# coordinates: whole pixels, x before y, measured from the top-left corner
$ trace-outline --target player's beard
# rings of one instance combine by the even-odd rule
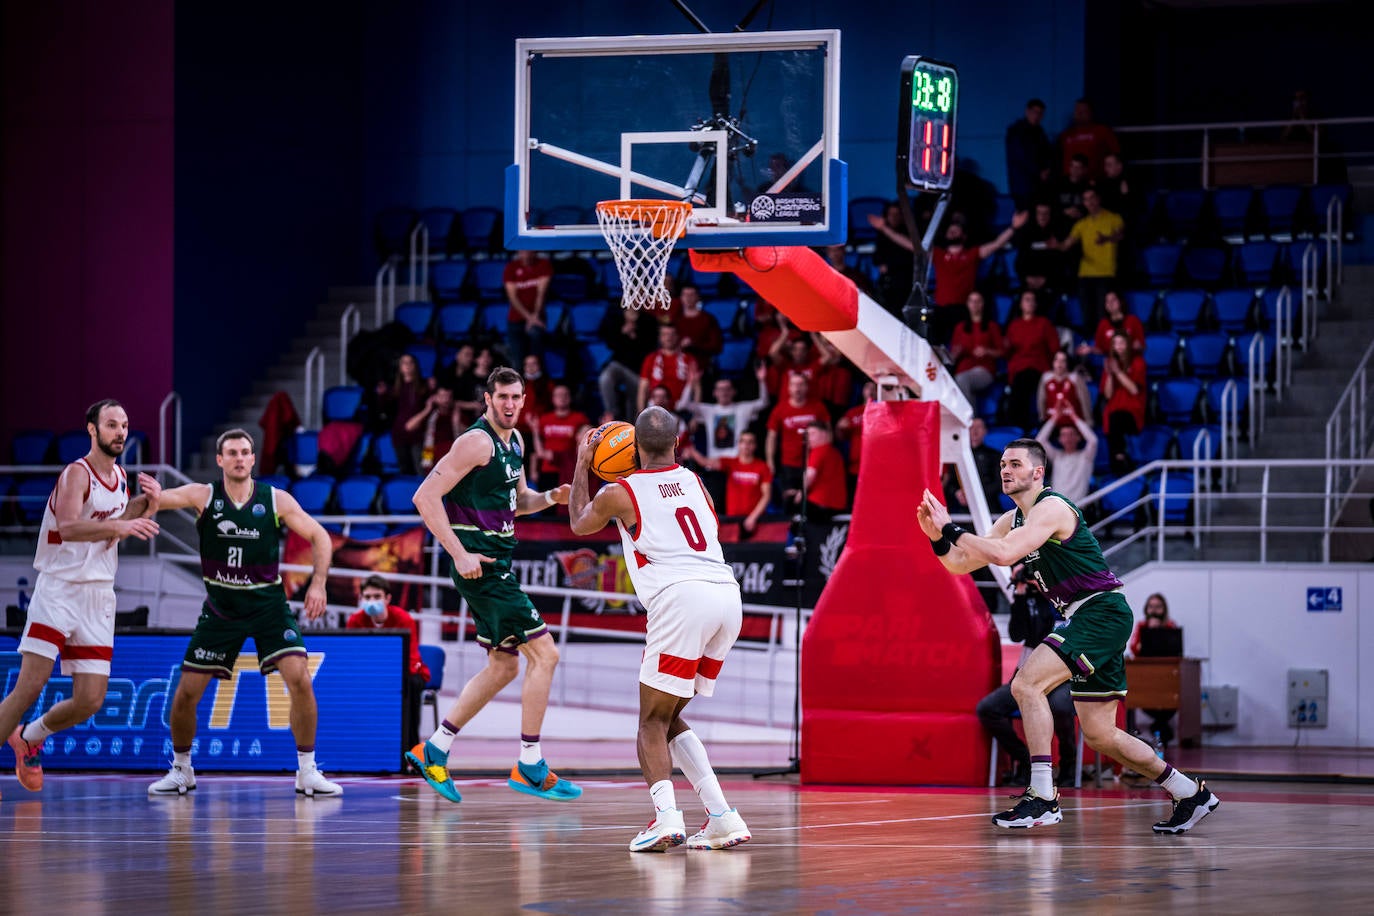
[[[97,446],[103,453],[112,458],[117,458],[123,453],[125,445],[125,440],[120,438],[118,442],[112,437],[108,442],[97,432]]]
[[[501,430],[509,432],[517,427],[520,414],[520,409],[516,410],[508,425],[503,412],[498,412],[496,408],[492,407],[488,412],[489,422],[495,427]]]

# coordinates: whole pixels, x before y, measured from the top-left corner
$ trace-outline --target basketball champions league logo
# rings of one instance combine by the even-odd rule
[[[754,197],[749,206],[750,220],[754,222],[780,222],[814,224],[823,222],[825,217],[825,207],[820,193],[807,192],[784,192],[782,193],[761,193]]]

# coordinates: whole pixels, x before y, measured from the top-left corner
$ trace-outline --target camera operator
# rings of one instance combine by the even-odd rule
[[[1008,632],[1010,640],[1024,643],[1018,665],[1024,664],[1031,652],[1062,621],[1022,563],[1012,568],[1013,595]],[[1012,694],[1010,679],[978,702],[976,712],[985,730],[997,740],[1001,749],[1011,757],[1015,769],[998,784],[1005,785],[1022,785],[1029,779],[1030,761],[1028,747],[1013,727],[1013,714],[1018,713],[1018,706]],[[1072,787],[1078,763],[1076,755],[1075,713],[1068,680],[1048,694],[1059,746],[1060,763],[1057,784]]]

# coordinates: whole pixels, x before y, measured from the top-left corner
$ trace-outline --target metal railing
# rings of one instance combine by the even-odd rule
[[[420,220],[410,234],[410,244],[408,268],[408,301],[413,301],[419,298],[418,294],[428,289],[428,275],[430,251],[430,242],[428,229],[424,222]]]
[[[340,317],[338,369],[339,385],[348,385],[347,359],[349,341],[360,331],[360,313],[356,304],[350,303],[344,310]]]
[[[1370,455],[1371,443],[1370,438],[1374,428],[1374,398],[1370,398],[1370,369],[1374,354],[1374,342],[1371,342],[1353,373],[1350,381],[1338,399],[1325,427],[1326,458],[1329,464],[1337,459],[1361,459]],[[1338,491],[1344,491],[1354,485],[1357,475],[1353,470],[1332,466],[1333,480],[1330,484]]]
[[[1327,275],[1326,294],[1328,300],[1332,297],[1334,290],[1343,280],[1344,221],[1343,216],[1343,203],[1339,197],[1333,196],[1328,202],[1326,210],[1326,230],[1325,234]]]
[[[172,391],[165,396],[159,407],[158,432],[158,464],[180,467],[182,463],[182,400],[178,392]],[[169,432],[167,424],[169,409],[172,417],[172,428]],[[169,463],[168,448],[169,440],[172,444],[172,455]]]
[[[380,328],[394,318],[396,307],[396,265],[394,257],[385,262],[379,269],[376,275],[374,285],[374,329]]]
[[[308,429],[319,429],[321,424],[322,405],[320,403],[324,391],[325,367],[325,356],[320,347],[313,347],[304,363],[304,408],[303,425]]]

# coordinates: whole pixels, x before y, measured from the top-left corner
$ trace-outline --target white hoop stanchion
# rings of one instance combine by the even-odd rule
[[[692,213],[692,205],[688,202],[669,200],[626,199],[599,202],[596,208],[599,226],[613,255],[620,276],[623,293],[622,304],[634,308],[668,308],[672,296],[664,285],[668,261],[676,242],[685,235]]]

